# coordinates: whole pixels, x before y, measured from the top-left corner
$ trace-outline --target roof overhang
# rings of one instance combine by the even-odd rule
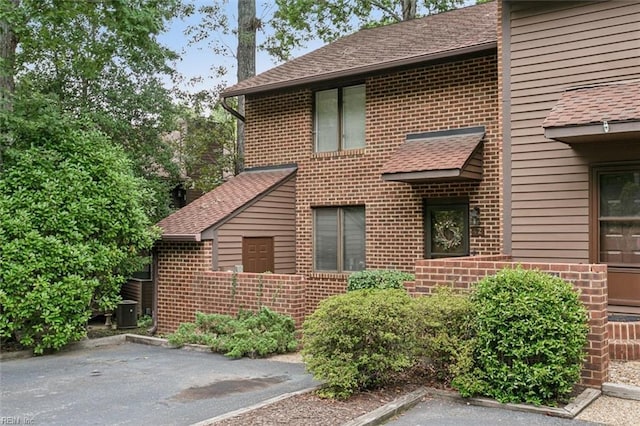
[[[546,138],[555,140],[569,144],[577,143],[600,142],[640,139],[640,121],[618,122],[612,122],[604,121],[597,124],[581,125],[558,127],[550,127],[544,129],[544,134]]]
[[[220,97],[225,98],[236,96],[257,94],[318,84],[335,80],[340,80],[373,74],[398,68],[441,61],[467,55],[471,55],[485,51],[495,50],[498,46],[496,41],[489,42],[461,48],[442,51],[423,55],[419,55],[367,65],[359,67],[312,75],[301,78],[282,81],[246,88],[235,89],[232,87],[222,92]]]
[[[570,144],[576,143],[618,141],[640,138],[640,80],[632,81],[622,81],[572,88],[565,91],[549,113],[542,125],[545,137]]]
[[[465,181],[481,180],[483,172],[482,157],[482,140],[485,134],[485,127],[471,127],[441,131],[407,135],[407,139],[394,153],[391,158],[384,166],[382,172],[382,180],[411,183],[440,182]]]
[[[197,234],[162,234],[160,238],[164,241],[182,241],[187,242],[191,241],[196,242],[201,242],[201,234],[199,233]]]

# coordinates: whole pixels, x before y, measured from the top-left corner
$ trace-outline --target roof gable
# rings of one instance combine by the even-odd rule
[[[167,240],[194,241],[200,241],[202,237],[202,232],[221,223],[238,211],[245,208],[258,198],[280,185],[295,173],[297,167],[287,166],[276,169],[256,169],[246,171],[234,177],[156,224],[162,229],[162,239]]]
[[[300,57],[287,62],[228,88],[222,93],[225,97],[257,93],[366,74],[372,72],[495,48],[497,40],[497,2],[491,2],[385,26],[361,30]]]

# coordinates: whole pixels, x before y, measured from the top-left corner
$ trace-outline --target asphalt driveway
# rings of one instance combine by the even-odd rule
[[[14,424],[139,425],[187,425],[249,406],[282,394],[308,388],[316,384],[304,370],[304,364],[265,360],[230,360],[221,355],[180,350],[130,343],[98,348],[76,350],[41,357],[4,361],[0,363],[0,420]]]

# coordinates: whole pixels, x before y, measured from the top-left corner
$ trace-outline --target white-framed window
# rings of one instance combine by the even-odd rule
[[[365,240],[366,236],[365,215],[365,206],[346,206],[342,207],[322,207],[313,209],[314,255],[314,271],[341,272],[361,271],[365,269]]]
[[[315,152],[330,152],[363,148],[365,144],[365,84],[319,91],[315,92]]]

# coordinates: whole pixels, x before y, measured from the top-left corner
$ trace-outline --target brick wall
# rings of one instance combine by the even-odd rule
[[[581,291],[581,299],[589,312],[589,324],[590,330],[588,336],[587,358],[581,376],[581,383],[587,386],[599,387],[608,379],[609,351],[607,322],[607,265],[588,264],[516,263],[526,269],[536,269],[556,275],[572,284],[577,289]],[[502,268],[513,267],[517,264],[509,261],[508,256],[486,256],[488,257],[430,260],[420,260],[416,264],[415,294],[430,294],[435,286],[445,284],[452,285],[457,288],[468,289],[483,277],[494,274]]]
[[[339,275],[313,274],[312,251],[312,208],[319,206],[366,205],[366,262],[369,269],[389,268],[413,271],[415,261],[424,257],[422,202],[424,198],[455,197],[469,197],[471,207],[479,207],[484,236],[471,238],[470,250],[475,254],[484,255],[502,253],[501,142],[498,119],[498,87],[496,54],[399,71],[366,79],[366,148],[346,152],[313,154],[313,91],[306,89],[284,93],[246,97],[246,165],[250,167],[289,163],[298,163],[296,198],[296,273],[307,276],[311,303],[345,287],[345,277]],[[403,143],[407,134],[458,128],[485,125],[486,135],[484,147],[484,178],[479,182],[415,184],[382,181],[380,171],[397,147]]]
[[[293,317],[297,327],[301,327],[305,312],[305,279],[297,275],[240,273],[211,271],[211,241],[204,242],[160,242],[158,246],[158,267],[157,276],[159,293],[158,308],[159,333],[169,333],[175,331],[179,324],[185,322],[193,322],[195,312],[230,314],[235,314],[241,309],[250,309],[255,310],[260,306],[266,306],[276,311]]]

